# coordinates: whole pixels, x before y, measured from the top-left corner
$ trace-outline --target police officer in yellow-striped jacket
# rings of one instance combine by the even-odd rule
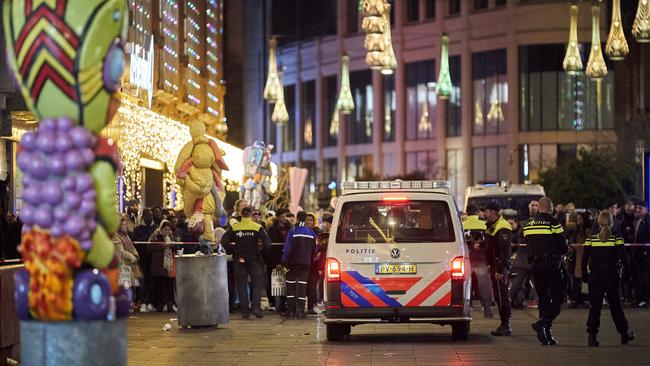
[[[529,261],[532,266],[533,283],[539,298],[539,320],[531,325],[536,332],[538,340],[544,345],[553,345],[557,344],[551,333],[552,322],[559,314],[566,295],[566,287],[562,269],[564,257],[568,250],[568,246],[564,231],[558,220],[551,215],[553,204],[549,197],[543,197],[539,201],[538,213],[527,221],[523,228],[524,241],[528,245]]]
[[[611,315],[617,330],[621,335],[621,343],[625,345],[634,338],[634,333],[628,332],[628,324],[622,308],[619,293],[619,271],[624,252],[623,238],[612,233],[613,219],[610,211],[602,211],[597,219],[600,229],[599,233],[588,238],[585,244],[582,263],[582,280],[588,283],[590,308],[587,324],[587,330],[589,334],[588,343],[589,347],[597,347],[599,343],[596,336],[600,325],[600,317],[604,296],[608,299]]]
[[[485,222],[478,217],[479,211],[477,205],[469,204],[466,209],[467,217],[462,223],[465,239],[468,246],[470,259],[471,269],[477,278],[479,293],[484,312],[484,318],[490,318],[494,317],[491,311],[492,293],[490,276],[486,262],[485,233],[487,227]]]

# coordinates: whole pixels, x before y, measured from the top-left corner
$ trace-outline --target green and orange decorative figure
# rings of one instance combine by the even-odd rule
[[[119,225],[116,200],[115,186],[121,163],[114,143],[97,135],[114,116],[120,103],[116,97],[124,67],[123,41],[125,40],[128,15],[125,0],[4,0],[4,23],[8,58],[27,106],[40,120],[38,131],[23,135],[18,153],[18,164],[23,173],[23,204],[20,215],[24,224],[21,254],[26,268],[16,275],[16,297],[19,316],[23,319],[54,320],[95,320],[127,316],[130,305],[130,290],[118,286],[119,258],[110,237]]]

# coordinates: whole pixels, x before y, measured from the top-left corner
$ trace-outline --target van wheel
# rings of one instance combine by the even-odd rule
[[[351,326],[343,324],[326,324],[326,328],[327,340],[335,342],[336,341],[340,341],[347,335],[351,334]]]
[[[470,328],[470,323],[468,322],[460,322],[456,323],[452,323],[452,339],[458,341],[463,341],[468,339]]]

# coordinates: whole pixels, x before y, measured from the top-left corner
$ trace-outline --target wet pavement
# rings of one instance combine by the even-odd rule
[[[627,309],[626,314],[633,330],[637,333],[637,339],[622,347],[608,312],[603,313],[599,348],[586,347],[587,336],[584,325],[588,311],[584,309],[564,309],[554,325],[553,331],[560,344],[552,347],[539,345],[530,325],[536,318],[536,309],[514,311],[513,319],[513,336],[504,338],[491,337],[488,332],[498,325],[498,319],[483,319],[481,312],[475,311],[469,341],[451,341],[451,327],[425,324],[396,324],[362,325],[353,328],[351,336],[343,342],[327,342],[325,335],[325,327],[320,316],[310,316],[304,320],[287,320],[269,311],[263,319],[241,320],[240,314],[232,314],[231,324],[210,328],[182,329],[178,326],[175,313],[156,313],[134,314],[128,324],[128,365],[247,365],[260,366],[283,365],[477,365],[485,366],[508,365],[539,365],[543,366],[562,365],[578,366],[583,365],[650,365],[650,309]],[[172,325],[169,331],[162,330],[166,323]]]

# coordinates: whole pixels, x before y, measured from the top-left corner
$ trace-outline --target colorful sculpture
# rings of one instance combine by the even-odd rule
[[[253,144],[245,148],[243,154],[243,161],[245,169],[245,174],[242,180],[243,184],[240,191],[240,197],[246,200],[253,207],[258,209],[269,199],[270,187],[270,182],[272,174],[271,167],[271,152],[274,146],[270,145],[266,146],[264,142],[256,140]]]
[[[210,242],[214,242],[213,216],[221,214],[221,199],[220,194],[226,194],[220,176],[222,170],[228,170],[228,166],[223,159],[225,152],[219,149],[216,143],[205,135],[206,131],[205,123],[199,121],[195,121],[190,124],[190,134],[193,139],[180,150],[175,166],[175,170],[178,183],[181,187],[184,200],[184,212],[188,220],[188,227],[197,235],[203,235],[204,239]]]
[[[123,41],[126,37],[127,13],[125,0],[59,0],[49,1],[5,0],[4,5],[4,25],[8,58],[27,106],[41,120],[38,131],[23,135],[18,153],[18,164],[24,175],[23,207],[20,213],[24,226],[20,250],[26,269],[15,277],[18,312],[21,319],[58,320],[95,320],[127,315],[130,302],[129,292],[118,286],[118,257],[110,237],[119,225],[115,188],[120,163],[116,145],[96,134],[113,118],[120,103],[115,96],[124,68]]]

